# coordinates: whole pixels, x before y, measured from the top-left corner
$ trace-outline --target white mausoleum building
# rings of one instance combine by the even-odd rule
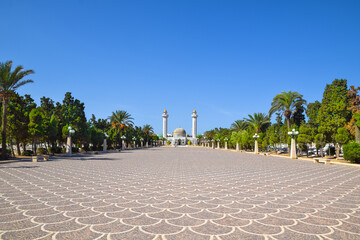
[[[191,142],[192,145],[196,145],[198,144],[197,133],[197,119],[198,115],[197,114],[195,109],[191,115],[192,119],[192,135],[191,137],[187,137],[186,131],[182,128],[178,128],[174,130],[172,134],[168,134],[167,129],[167,120],[169,115],[168,114],[166,109],[165,109],[162,115],[163,119],[163,137],[164,137],[168,140],[169,140],[172,145],[187,145],[188,141],[192,141]]]

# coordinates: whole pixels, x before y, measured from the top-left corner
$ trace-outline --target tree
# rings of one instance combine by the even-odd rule
[[[27,80],[21,80],[25,77],[35,72],[32,70],[24,70],[22,65],[20,65],[15,68],[14,71],[11,71],[12,65],[12,61],[8,61],[4,63],[0,63],[0,93],[2,104],[3,109],[2,116],[2,155],[1,154],[2,159],[7,159],[6,146],[6,142],[7,136],[6,138],[7,120],[7,110],[10,98],[17,89],[22,86],[28,83],[32,83],[34,81],[29,79]]]
[[[316,128],[318,128],[319,123],[318,125],[317,119],[318,113],[321,106],[321,103],[318,101],[313,102],[315,103],[310,103],[307,105],[306,114],[308,118],[308,123],[311,127]]]
[[[301,151],[306,151],[308,157],[308,153],[309,145],[313,142],[314,136],[314,129],[309,126],[309,124],[306,124],[304,123],[300,126],[299,131],[300,134],[298,135],[297,142]]]
[[[231,124],[231,128],[233,131],[240,132],[246,129],[247,127],[247,123],[243,120],[236,120],[235,122]]]
[[[117,129],[119,134],[119,142],[121,142],[121,138],[120,140],[121,135],[121,131],[134,124],[132,120],[134,120],[133,119],[129,113],[125,111],[121,110],[116,110],[118,111],[112,112],[112,114],[109,118],[112,128]]]
[[[352,117],[345,127],[350,133],[351,135],[355,137],[356,142],[360,143],[360,97],[358,93],[360,89],[360,87],[356,88],[354,86],[350,86],[350,88],[347,93],[348,95],[349,101],[349,105],[348,110],[352,112]]]
[[[248,115],[249,118],[245,118],[243,119],[247,122],[248,126],[252,127],[254,129],[255,133],[263,132],[270,124],[270,118],[267,114],[261,113],[255,113],[252,115]]]
[[[335,79],[331,84],[327,84],[324,92],[323,97],[319,111],[317,121],[325,137],[326,142],[334,143],[335,146],[338,147],[335,140],[336,133],[338,128],[344,127],[346,123],[350,120],[351,114],[348,109],[349,105],[349,100],[347,94],[347,79]]]
[[[43,136],[44,132],[43,117],[40,109],[39,108],[35,108],[33,109],[32,109],[29,115],[29,132],[33,139],[33,149],[35,156],[36,154],[36,145],[41,137]]]
[[[24,151],[26,148],[26,144],[29,138],[28,126],[29,122],[29,115],[32,109],[37,107],[33,99],[28,95],[21,96],[16,93],[11,97],[9,102],[8,109],[7,119],[8,123],[8,127],[7,131],[9,132],[9,136],[15,140],[17,148],[17,155],[21,155],[20,148],[20,144],[22,143]]]
[[[292,123],[297,124],[295,125],[299,126],[303,123],[305,122],[305,116],[304,114],[305,110],[304,106],[300,105],[302,106],[297,106],[291,119],[292,121]]]
[[[302,95],[297,92],[293,92],[289,91],[287,92],[283,91],[282,93],[275,96],[271,104],[271,110],[270,108],[269,113],[270,117],[273,113],[277,112],[281,112],[284,116],[286,118],[288,129],[289,131],[291,123],[290,122],[291,116],[295,113],[296,109],[302,107],[307,102],[303,99],[303,95]]]
[[[344,128],[343,129],[342,127],[337,129],[337,133],[335,137],[336,142],[339,146],[336,152],[337,158],[339,158],[340,150],[342,146],[348,143],[350,139],[350,135],[348,131]]]
[[[154,132],[153,127],[148,124],[143,126],[143,130],[145,134],[145,142],[148,142],[150,138],[150,137]],[[162,136],[165,138],[167,138],[167,136]]]
[[[315,136],[314,140],[316,145],[317,152],[320,148],[321,157],[325,156],[324,155],[323,150],[323,148],[325,144],[325,139],[324,134],[320,133],[319,133]]]

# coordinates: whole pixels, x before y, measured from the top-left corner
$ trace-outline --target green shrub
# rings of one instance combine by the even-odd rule
[[[351,142],[353,143],[349,143],[345,145],[344,145],[343,149],[344,155],[344,159],[353,163],[360,163],[360,144],[355,142]]]
[[[187,144],[190,145],[192,145],[190,139]]]
[[[171,144],[169,140],[167,140],[166,144],[169,145]]]
[[[13,156],[12,155],[12,153],[10,149],[6,149],[6,151],[7,157]],[[2,151],[2,148],[0,148],[0,155]]]
[[[37,154],[41,155],[48,154],[48,152],[46,148],[38,148],[37,150]]]
[[[32,156],[33,155],[33,151],[31,150],[24,150],[22,154],[24,156]]]

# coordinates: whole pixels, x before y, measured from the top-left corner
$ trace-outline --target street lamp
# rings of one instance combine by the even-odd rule
[[[132,138],[133,142],[133,148],[136,149],[136,137],[135,136]]]
[[[69,126],[68,129],[69,134],[67,138],[67,142],[66,149],[67,156],[72,156],[72,140],[71,136],[74,132],[75,134],[75,130],[71,128],[73,127]]]
[[[292,159],[296,159],[297,157],[296,151],[296,147],[295,136],[299,134],[299,132],[294,129],[293,128],[291,132],[290,130],[287,134],[292,136],[291,140],[291,144],[290,157]]]
[[[258,141],[256,140],[260,137],[256,132],[254,136],[253,134],[254,141],[255,139],[254,153],[257,154],[258,154]]]
[[[105,131],[104,135],[103,150],[103,152],[107,152],[107,139],[105,138],[108,138],[108,135]]]
[[[228,138],[226,137],[224,138],[225,144],[225,150],[229,149],[228,148],[228,145],[227,144]]]
[[[124,135],[121,136],[122,142],[122,150],[126,149],[125,148],[125,142],[126,136]]]

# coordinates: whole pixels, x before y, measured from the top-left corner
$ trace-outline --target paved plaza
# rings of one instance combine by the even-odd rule
[[[17,162],[0,164],[0,239],[110,239],[203,240],[271,239],[360,239],[360,168],[349,166],[316,164],[306,161],[275,157],[208,149],[197,147],[169,148],[165,147],[94,155],[80,155],[68,158],[57,157],[48,162]]]

